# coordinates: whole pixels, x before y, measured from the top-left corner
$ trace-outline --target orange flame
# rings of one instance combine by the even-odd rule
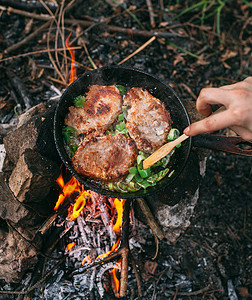
[[[120,238],[119,238],[116,243],[112,246],[111,250],[110,250],[107,252],[98,256],[97,259],[102,259],[110,254],[116,249],[117,249],[118,246],[120,242]]]
[[[77,198],[73,207],[72,213],[70,214],[69,219],[72,221],[78,217],[83,209],[86,203],[86,197],[90,195],[90,193],[89,191],[85,191]]]
[[[113,228],[113,230],[117,233],[119,233],[121,228],[123,215],[123,205],[125,201],[125,199],[121,199],[115,198],[114,201],[114,205],[117,211],[117,220]]]
[[[65,42],[67,48],[70,53],[71,57],[71,67],[69,83],[70,84],[77,79],[75,63],[75,53],[71,48],[70,50],[70,45],[69,41],[70,39],[71,33],[70,33]]]
[[[71,244],[70,242],[67,246],[67,251],[69,251],[75,244],[73,241]]]
[[[62,194],[60,194],[57,202],[54,208],[56,211],[63,202],[66,197],[71,195],[74,191],[81,192],[79,187],[80,185],[78,181],[75,177],[72,177],[65,185],[63,179],[61,174],[57,180],[58,184],[62,187]]]
[[[91,260],[90,255],[88,255],[83,259],[82,264],[83,266],[86,262],[91,263]]]
[[[111,272],[114,284],[114,288],[116,292],[116,296],[119,297],[119,284],[120,284],[118,279],[116,275],[116,266]]]

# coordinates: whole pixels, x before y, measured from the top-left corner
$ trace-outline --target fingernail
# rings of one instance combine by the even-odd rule
[[[184,129],[184,133],[187,135],[189,133],[190,129],[189,127],[188,127]]]

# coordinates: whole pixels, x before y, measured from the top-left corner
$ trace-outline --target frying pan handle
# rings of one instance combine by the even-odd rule
[[[228,137],[220,135],[206,134],[202,134],[192,137],[192,145],[196,147],[206,148],[214,150],[218,150],[231,153],[236,154],[247,156],[252,156],[252,143],[250,143],[244,140],[240,137]],[[250,150],[243,149],[238,146],[242,144],[250,145]]]

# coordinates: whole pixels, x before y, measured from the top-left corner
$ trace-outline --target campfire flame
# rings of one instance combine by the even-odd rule
[[[119,299],[119,286],[120,284],[118,279],[116,275],[116,271],[117,269],[115,266],[111,272],[114,284],[114,288],[116,292],[116,295]]]
[[[70,49],[70,42],[69,42],[71,35],[71,33],[70,33],[65,42],[65,44],[67,48],[70,53],[71,57],[71,67],[69,83],[70,84],[77,79],[76,69],[75,64],[75,54],[74,50]]]
[[[54,210],[57,210],[59,207],[64,201],[66,197],[72,195],[73,192],[76,192],[81,193],[80,187],[81,187],[80,183],[78,181],[75,177],[73,177],[65,184],[63,178],[61,173],[57,180],[57,182],[62,189],[62,193],[59,196],[58,200],[55,205]]]
[[[58,185],[62,188],[62,192],[59,196],[54,209],[57,211],[67,197],[73,201],[74,199],[74,204],[69,204],[68,213],[66,220],[68,222],[72,222],[82,214],[82,217],[85,218],[85,214],[86,210],[84,210],[85,206],[88,205],[87,208],[88,208],[92,199],[94,192],[85,189],[73,175],[69,181],[65,183],[65,182],[61,173],[57,180]],[[111,220],[114,224],[111,228],[116,233],[117,240],[112,246],[110,250],[105,253],[101,254],[96,257],[96,260],[101,260],[103,259],[112,253],[118,250],[121,240],[120,235],[122,226],[123,218],[123,207],[126,199],[111,198],[111,204],[113,208],[110,213],[115,215],[111,216]],[[119,286],[120,284],[116,274],[118,268],[117,264],[110,273],[112,278],[114,291],[117,297],[119,297]],[[87,255],[82,261],[82,265],[92,263],[91,255]],[[67,245],[66,250],[69,251],[77,244],[73,242]],[[116,221],[114,223],[113,220],[115,217]],[[100,209],[97,207],[98,211]]]
[[[127,199],[121,199],[115,198],[114,203],[115,207],[117,211],[117,220],[113,228],[113,230],[117,233],[119,233],[121,229],[123,214],[123,205],[126,200]]]

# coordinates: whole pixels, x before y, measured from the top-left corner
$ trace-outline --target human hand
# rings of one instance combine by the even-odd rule
[[[220,130],[228,127],[234,131],[245,140],[252,141],[252,77],[249,77],[244,80],[237,83],[216,88],[204,88],[202,89],[196,102],[196,108],[206,118],[200,121],[193,123],[183,131],[187,135],[192,136],[203,133]],[[215,104],[226,107],[220,113],[212,114],[212,110],[209,104]]]

